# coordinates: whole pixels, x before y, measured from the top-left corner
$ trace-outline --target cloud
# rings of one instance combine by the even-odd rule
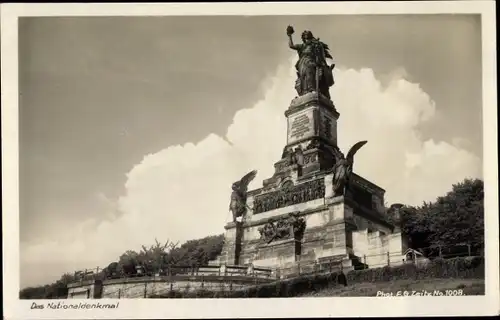
[[[154,239],[182,241],[223,232],[223,225],[231,218],[228,209],[231,184],[250,170],[257,169],[259,174],[249,187],[254,188],[261,186],[262,180],[272,175],[274,163],[279,159],[286,140],[286,120],[284,113],[295,93],[293,86],[295,76],[294,57],[278,68],[274,76],[261,82],[267,92],[262,100],[236,113],[225,137],[209,134],[202,141],[169,147],[144,157],[141,163],[134,166],[127,174],[126,192],[116,203],[122,213],[115,221],[104,221],[91,228],[83,226],[75,228],[75,241],[67,243],[50,242],[21,248],[23,272],[37,265],[50,265],[51,269],[41,274],[23,277],[23,282],[46,281],[46,277],[58,278],[62,272],[81,267],[103,266],[117,258],[124,250],[140,248],[142,244],[152,243]],[[356,154],[355,171],[387,190],[387,202],[418,204],[425,200],[429,201],[449,190],[452,184],[466,177],[481,177],[481,160],[456,145],[441,141],[422,141],[418,129],[420,124],[434,117],[436,108],[430,97],[416,84],[394,75],[388,83],[382,84],[370,69],[335,69],[336,84],[332,90],[332,97],[340,114],[338,129],[339,147],[346,152],[351,145],[360,140],[368,140],[368,144]]]

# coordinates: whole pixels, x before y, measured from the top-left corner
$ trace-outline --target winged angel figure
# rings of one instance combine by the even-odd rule
[[[236,222],[237,218],[244,215],[247,209],[246,200],[247,196],[248,186],[252,180],[256,177],[258,171],[254,170],[245,175],[238,181],[233,183],[232,187],[232,191],[230,204],[229,209],[231,210],[233,217],[233,222]]]
[[[351,172],[352,174],[354,160],[354,156],[359,149],[367,143],[367,141],[360,141],[353,145],[348,152],[347,157],[345,157],[340,152],[339,158],[334,166],[333,171],[334,172],[333,179],[333,189],[336,196],[340,195],[344,195],[348,182]]]

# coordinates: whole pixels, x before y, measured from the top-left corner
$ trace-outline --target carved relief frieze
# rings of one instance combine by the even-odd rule
[[[321,198],[325,196],[325,190],[324,179],[317,179],[293,186],[289,186],[286,188],[281,188],[278,190],[261,195],[255,197],[253,210],[254,214],[269,211],[280,208]]]

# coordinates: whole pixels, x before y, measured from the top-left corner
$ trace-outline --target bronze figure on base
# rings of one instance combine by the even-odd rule
[[[345,158],[341,152],[338,153],[338,157],[335,164],[333,168],[333,187],[334,195],[337,196],[344,195],[347,187],[350,175],[352,173],[354,160],[354,156],[359,149],[367,143],[367,141],[360,141],[352,146]]]
[[[248,186],[251,181],[256,177],[258,171],[254,170],[245,175],[237,182],[233,183],[232,188],[233,191],[231,195],[231,199],[230,203],[229,208],[232,213],[233,217],[233,222],[236,222],[238,217],[242,216],[246,213],[247,207],[246,203],[247,197]]]

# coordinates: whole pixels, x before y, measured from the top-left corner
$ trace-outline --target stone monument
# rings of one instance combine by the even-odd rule
[[[353,172],[354,155],[367,141],[358,142],[344,156],[337,144],[337,124],[339,113],[331,99],[329,89],[334,84],[333,71],[335,64],[328,64],[327,59],[331,59],[328,46],[313,36],[311,31],[303,31],[301,44],[294,44],[292,37],[294,29],[290,26],[286,29],[290,48],[297,51],[299,58],[296,64],[297,78],[295,85],[298,95],[291,102],[285,113],[288,125],[287,140],[280,159],[274,164],[275,170],[274,175],[263,181],[263,187],[255,190],[246,191],[249,182],[255,178],[256,172],[252,171],[234,184],[230,207],[234,217],[225,227],[225,244],[217,262],[230,265],[253,265],[257,267],[270,267],[283,270],[293,270],[297,266],[317,265],[323,261],[335,261],[345,269],[351,269],[361,263],[364,267],[377,264],[382,260],[388,262],[384,252],[391,252],[395,264],[402,260],[395,252],[403,254],[405,247],[400,233],[393,233],[395,227],[385,219],[384,190]]]

